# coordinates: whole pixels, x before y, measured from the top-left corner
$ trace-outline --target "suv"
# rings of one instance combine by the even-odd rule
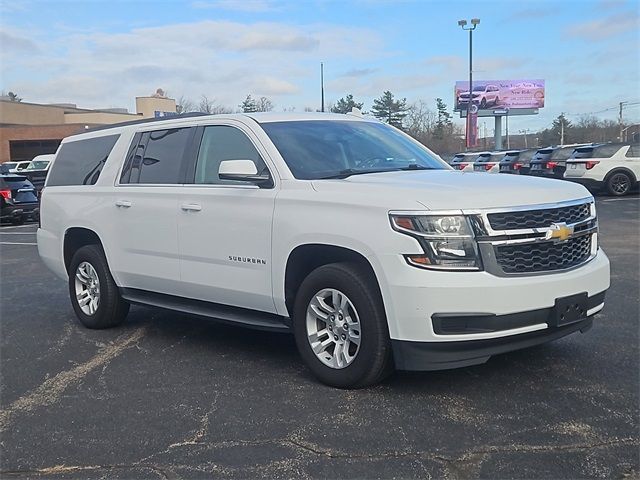
[[[564,178],[581,184],[593,190],[604,190],[611,195],[618,196],[625,195],[638,188],[640,176],[640,144],[606,144],[602,145],[579,147],[567,161],[567,167]]]
[[[530,167],[529,174],[534,175],[552,178],[563,179],[566,166],[566,161],[572,154],[575,148],[585,144],[577,144],[575,145],[569,145],[549,147],[537,150],[530,162]]]
[[[15,224],[21,224],[27,219],[38,220],[39,205],[34,186],[29,182],[25,176],[11,173],[8,165],[0,165],[0,217],[1,221],[8,222]]]
[[[473,86],[472,103],[478,105],[480,109],[485,109],[488,105],[495,106],[499,105],[500,99],[499,97],[500,93],[500,88],[495,85],[488,85],[484,86]],[[458,98],[458,107],[460,108],[468,106],[469,102],[469,91],[459,93]]]
[[[15,173],[20,172],[26,168],[30,163],[30,161],[12,161],[8,162],[4,162],[2,165],[8,167],[11,173]]]
[[[476,172],[499,173],[499,167],[500,161],[505,157],[505,152],[487,152],[479,155],[475,161],[472,169]]]
[[[451,167],[457,170],[468,172],[472,172],[474,168],[474,161],[484,152],[463,152],[455,155],[449,163]]]
[[[123,322],[132,303],[156,306],[262,329],[293,332],[302,360],[321,381],[337,387],[360,387],[378,382],[394,368],[409,370],[447,369],[485,363],[492,355],[534,345],[591,328],[593,315],[602,310],[609,283],[609,261],[598,245],[596,209],[593,198],[583,186],[521,176],[471,175],[455,171],[413,138],[388,125],[356,115],[267,113],[186,117],[109,127],[66,138],[58,149],[41,201],[41,225],[37,234],[39,255],[68,285],[71,303],[82,324],[90,328],[108,328]]]
[[[499,169],[500,173],[515,174],[528,174],[532,157],[537,151],[533,149],[529,149],[523,150],[508,151],[500,162],[499,165]]]

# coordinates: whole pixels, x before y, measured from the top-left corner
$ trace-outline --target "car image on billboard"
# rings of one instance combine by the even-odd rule
[[[493,109],[535,109],[544,107],[545,91],[545,81],[540,79],[522,79],[518,80],[481,80],[473,81],[473,88],[470,94],[469,89],[469,81],[456,81],[455,86],[454,103],[456,112],[466,110],[470,102],[478,106],[480,110]]]

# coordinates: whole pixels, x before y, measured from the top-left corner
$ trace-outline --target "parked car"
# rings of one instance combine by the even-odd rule
[[[38,191],[40,191],[44,185],[51,163],[55,159],[55,154],[48,154],[44,155],[37,155],[21,173],[23,174],[31,181]]]
[[[552,178],[563,179],[566,166],[566,161],[571,155],[576,147],[586,145],[584,144],[575,144],[571,145],[553,146],[537,150],[531,160],[529,174],[534,175]]]
[[[506,152],[486,152],[480,154],[475,161],[473,165],[474,172],[493,173],[499,173],[499,165],[500,161],[504,158]]]
[[[1,165],[8,167],[10,172],[12,173],[16,173],[21,171],[25,169],[30,163],[30,161],[11,161],[9,162],[5,162]]]
[[[484,109],[488,106],[497,106],[499,103],[500,88],[498,86],[489,84],[489,85],[482,86],[478,85],[473,87],[472,99],[472,103],[478,105],[480,109]],[[469,91],[464,92],[460,92],[458,96],[458,104],[459,108],[466,107],[469,103]]]
[[[474,163],[477,158],[480,154],[485,152],[463,152],[455,155],[450,162],[450,164],[454,169],[467,172],[472,172]]]
[[[0,220],[3,222],[10,222],[14,224],[20,224],[29,219],[37,220],[39,212],[39,203],[34,186],[22,175],[10,173],[8,166],[2,165],[0,168]]]
[[[533,149],[528,149],[524,150],[514,150],[506,152],[499,164],[499,169],[500,173],[517,174],[525,175],[529,173],[531,159],[537,150]]]
[[[372,119],[350,115],[269,113],[201,116],[114,126],[65,138],[61,144],[42,195],[41,227],[37,231],[38,251],[46,265],[68,282],[71,304],[80,321],[89,328],[107,328],[123,323],[131,303],[152,305],[263,329],[292,331],[303,361],[322,382],[339,387],[360,387],[376,383],[395,368],[410,370],[446,369],[484,363],[492,355],[553,340],[590,327],[609,286],[609,261],[598,245],[596,208],[593,198],[583,186],[518,176],[466,174],[456,171],[402,131]]]
[[[595,191],[605,190],[609,195],[620,196],[625,195],[638,188],[640,176],[640,144],[604,144],[602,145],[578,147],[567,161],[567,168],[564,175],[565,179],[579,183]]]

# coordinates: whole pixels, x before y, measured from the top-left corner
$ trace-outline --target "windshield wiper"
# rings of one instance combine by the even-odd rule
[[[391,169],[370,169],[366,170],[362,169],[346,169],[334,174],[326,176],[320,177],[317,179],[343,179],[353,175],[367,174],[374,173],[380,173],[401,170],[397,168],[393,168]]]
[[[408,166],[404,167],[398,168],[398,170],[406,171],[407,170],[434,170],[437,168],[433,167],[426,166],[415,164],[409,164]]]

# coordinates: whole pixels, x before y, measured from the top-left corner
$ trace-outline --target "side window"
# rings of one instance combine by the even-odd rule
[[[249,138],[237,128],[228,126],[207,126],[204,130],[197,158],[194,183],[199,184],[244,184],[244,182],[221,180],[218,175],[220,163],[226,160],[254,160],[259,174],[266,171],[267,167],[265,163]]]
[[[191,128],[175,128],[171,129],[148,132],[142,136],[142,140],[133,154],[130,183],[151,184],[176,184],[182,182],[181,174],[185,149],[191,132]],[[139,147],[145,144],[144,151]]]
[[[626,157],[630,157],[639,158],[640,156],[640,144],[634,144],[630,146],[625,155]]]
[[[103,167],[109,155],[120,135],[110,135],[64,143],[60,148],[47,179],[47,186],[92,185],[96,183]]]
[[[593,158],[610,158],[615,154],[622,148],[619,144],[617,145],[605,145],[597,147],[594,150]]]

